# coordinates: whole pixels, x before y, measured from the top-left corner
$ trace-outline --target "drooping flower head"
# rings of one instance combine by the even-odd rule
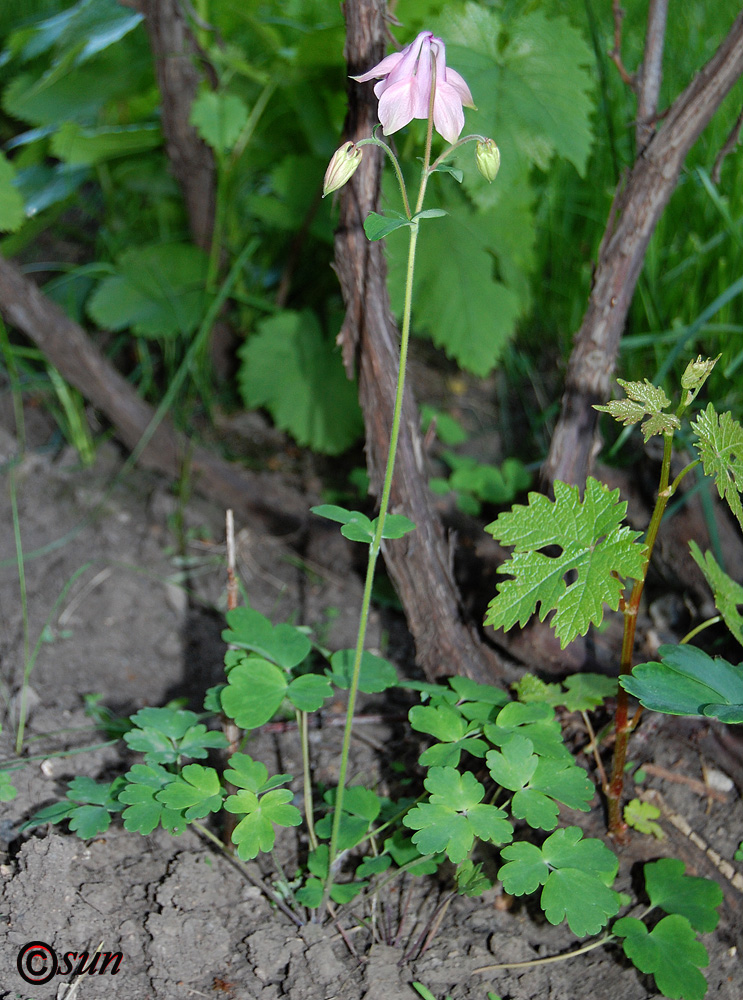
[[[366,73],[352,78],[358,82],[379,79],[373,90],[379,99],[378,114],[385,136],[398,131],[414,118],[428,119],[432,79],[432,61],[435,60],[436,72],[433,117],[435,129],[451,144],[457,140],[464,126],[463,106],[475,108],[469,88],[460,74],[446,66],[444,42],[429,31],[423,31],[401,51],[388,56]]]

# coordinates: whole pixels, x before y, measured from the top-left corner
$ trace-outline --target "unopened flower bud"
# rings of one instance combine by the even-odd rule
[[[345,185],[356,171],[362,159],[362,150],[353,143],[347,140],[334,154],[325,173],[323,188],[323,197]]]
[[[498,173],[500,165],[500,153],[498,147],[491,138],[486,140],[477,142],[476,149],[476,159],[477,167],[482,176],[490,183],[494,181]]]

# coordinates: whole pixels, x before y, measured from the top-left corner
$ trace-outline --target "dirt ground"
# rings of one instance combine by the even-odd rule
[[[2,807],[0,827],[0,998],[164,1000],[222,996],[234,1000],[415,1000],[414,980],[424,983],[438,1000],[485,1000],[489,992],[505,1000],[585,1000],[610,996],[615,1000],[644,1000],[661,994],[610,945],[565,962],[486,973],[474,971],[483,966],[555,955],[578,945],[565,928],[550,926],[529,902],[505,900],[496,888],[478,899],[454,898],[431,945],[418,956],[415,943],[447,888],[442,878],[401,881],[377,904],[377,923],[394,943],[374,940],[356,917],[370,917],[369,905],[358,901],[339,913],[337,923],[296,927],[191,829],[177,839],[159,831],[145,839],[115,822],[107,833],[86,843],[58,826],[19,835],[19,825],[39,808],[58,799],[70,778],[81,773],[105,780],[130,766],[121,745],[107,746],[84,713],[83,694],[100,693],[104,704],[120,713],[182,697],[198,710],[204,689],[221,677],[224,589],[222,512],[192,497],[183,512],[167,483],[137,470],[116,481],[122,458],[113,443],[100,446],[94,467],[82,471],[73,452],[55,448],[43,416],[28,412],[29,450],[15,473],[24,554],[31,644],[48,624],[28,690],[30,712],[24,758],[13,773],[19,796]],[[689,872],[718,877],[725,893],[719,928],[703,938],[710,955],[708,997],[729,1000],[743,997],[743,973],[738,955],[743,936],[740,889],[717,872],[704,846],[729,861],[743,836],[743,807],[735,787],[712,799],[685,784],[650,775],[643,787],[658,789],[671,815],[687,820],[693,837],[664,817],[665,841],[636,835],[621,855],[618,889],[629,890],[645,860],[667,855],[682,857]],[[242,527],[240,570],[252,604],[275,619],[322,625],[324,642],[332,649],[352,644],[361,588],[344,541],[329,546],[327,533],[307,541],[301,565],[287,559],[290,549]],[[7,413],[0,428],[3,511],[0,536],[0,646],[3,705],[2,760],[15,762],[12,737],[23,673],[23,622],[11,519],[8,460],[18,448]],[[381,697],[365,701],[351,764],[356,781],[383,781],[391,759],[415,760],[400,723],[400,705]],[[20,948],[32,941],[49,943],[58,953],[103,950],[123,954],[117,974],[57,977],[44,986],[30,986],[16,968]],[[639,735],[632,757],[701,781],[704,759],[682,727],[675,723]],[[252,740],[248,751],[269,766],[298,775],[298,734],[289,726],[268,729]],[[311,735],[317,781],[333,781],[341,739],[339,705],[334,705]],[[398,657],[401,672],[410,674],[409,645],[399,620],[376,612],[369,643]],[[588,816],[564,811],[563,819],[601,837],[602,819],[599,806]],[[191,541],[186,560],[175,556],[172,525],[181,512]],[[288,870],[302,845],[290,830],[280,855]],[[252,870],[267,877],[270,867],[260,860]],[[66,584],[83,568],[56,607]]]

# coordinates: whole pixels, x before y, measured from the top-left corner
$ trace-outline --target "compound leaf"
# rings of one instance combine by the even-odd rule
[[[359,690],[365,693],[379,693],[397,684],[398,680],[396,668],[388,661],[365,650],[362,655],[359,680]],[[329,675],[330,680],[340,688],[348,689],[351,684],[355,651],[350,649],[335,652],[330,659],[332,671]]]
[[[636,665],[631,675],[622,676],[619,682],[623,688],[639,700],[644,707],[666,714],[715,717],[729,723],[743,723],[743,665],[734,666],[720,657],[713,658],[700,649],[686,645],[661,645],[658,650],[661,662],[649,662]]]
[[[224,711],[242,729],[253,729],[265,724],[272,718],[280,706],[287,692],[288,680],[286,673],[274,664],[259,656],[249,655],[241,662],[236,664],[229,672],[227,685],[221,693],[221,701]]]
[[[669,914],[677,914],[685,917],[696,930],[703,932],[714,931],[719,921],[717,908],[724,898],[719,884],[710,879],[684,874],[685,864],[677,859],[662,859],[658,861],[645,864],[644,869],[646,890],[652,904],[659,907]]]
[[[125,829],[146,835],[150,833],[160,824],[167,830],[177,836],[186,828],[186,821],[181,811],[169,808],[155,797],[173,778],[172,774],[156,763],[151,765],[135,765],[125,776],[127,783],[118,796],[120,802],[126,803],[127,807],[123,810],[122,817]]]
[[[232,833],[232,840],[237,846],[237,854],[243,860],[251,860],[262,852],[271,851],[275,841],[275,833],[274,826],[290,827],[299,825],[302,820],[300,809],[290,804],[293,794],[289,789],[274,789],[259,797],[249,790],[240,790],[237,794],[228,796],[223,806],[228,812],[245,815]]]
[[[222,637],[225,642],[233,646],[252,651],[287,670],[299,665],[308,655],[311,650],[311,643],[303,632],[291,625],[282,623],[274,626],[268,619],[253,608],[242,606],[227,612],[226,618],[229,628],[222,631]]]
[[[622,944],[625,954],[641,972],[652,974],[661,993],[672,1000],[703,1000],[708,984],[698,968],[707,965],[709,961],[706,949],[696,938],[688,920],[678,915],[671,915],[664,918],[649,932],[644,924],[636,918],[626,917],[617,920],[612,927],[613,933],[624,939]]]
[[[743,529],[743,505],[741,501],[741,491],[743,491],[743,427],[728,411],[719,416],[710,402],[705,410],[700,413],[691,425],[698,438],[698,450],[702,461],[705,474],[714,478],[720,497],[725,499]]]
[[[217,812],[222,808],[223,795],[218,775],[215,769],[197,764],[184,766],[180,776],[156,793],[157,800],[169,808],[184,813],[185,820],[200,819],[212,812]]]
[[[638,798],[634,798],[628,802],[623,811],[624,820],[628,825],[642,834],[651,835],[660,840],[665,839],[665,834],[659,824],[655,822],[660,816],[660,809],[651,803],[643,801]]]
[[[289,683],[286,694],[290,702],[301,711],[308,712],[315,712],[321,707],[325,700],[333,696],[333,689],[327,677],[314,674],[305,674],[296,678]]]
[[[491,775],[498,784],[507,789],[517,791],[526,786],[536,771],[539,759],[533,752],[534,746],[531,740],[523,736],[515,735],[504,744],[501,751],[490,750],[486,755],[486,761]]]
[[[594,876],[577,868],[565,868],[551,871],[542,891],[540,904],[548,921],[554,925],[561,923],[565,918],[572,932],[579,937],[598,933],[619,910],[620,902],[619,894],[609,888]]]
[[[501,514],[487,529],[501,545],[514,545],[514,555],[497,571],[513,578],[498,585],[498,593],[490,603],[485,623],[508,630],[518,622],[523,627],[540,604],[540,621],[554,609],[552,624],[563,648],[578,635],[584,635],[591,624],[598,625],[603,620],[604,604],[616,611],[622,591],[621,578],[640,578],[644,568],[645,547],[636,541],[640,533],[622,525],[627,503],[618,501],[619,489],[612,491],[593,478],[589,478],[582,502],[577,488],[558,481],[554,483],[555,501],[536,493],[530,493],[528,506],[519,505]],[[560,554],[549,555],[539,550],[554,546],[560,547]],[[565,574],[576,576],[568,585]]]
[[[695,541],[690,540],[689,545],[692,557],[704,575],[707,582],[713,593],[715,605],[729,629],[739,643],[743,644],[743,616],[737,608],[743,604],[743,587],[725,573],[716,561],[712,553],[708,551],[703,555]]]

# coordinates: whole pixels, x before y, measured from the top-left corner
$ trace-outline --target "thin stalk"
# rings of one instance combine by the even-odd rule
[[[25,570],[17,500],[17,489],[15,471],[15,462],[10,462],[9,475],[12,518],[22,615],[23,635],[23,659],[24,663],[23,678],[18,717],[18,726],[16,734],[15,751],[18,756],[22,752],[27,706],[27,691],[29,678],[33,665],[30,655],[30,643],[27,592],[25,576]]]
[[[561,955],[514,963],[506,963],[483,966],[474,969],[472,973],[487,973],[504,969],[525,968],[564,961],[588,952],[605,944],[616,937],[610,933],[597,940],[568,953]]]
[[[687,644],[698,634],[707,628],[722,621],[722,615],[716,615],[701,623],[689,632],[680,640],[679,645],[683,644]]]
[[[308,728],[308,713],[297,709],[296,716],[298,730],[300,737],[303,766],[303,786],[305,819],[307,827],[308,837],[311,851],[315,851],[318,846],[318,842],[314,827],[313,815],[314,811],[313,794],[310,769],[310,762]]]
[[[624,607],[624,628],[619,676],[631,674],[633,666],[633,655],[637,618],[650,560],[663,515],[670,500],[682,479],[699,461],[692,462],[669,484],[672,452],[673,432],[664,433],[664,449],[658,494],[646,538],[646,551],[642,577],[633,584],[629,600]],[[607,796],[609,833],[621,841],[626,838],[627,828],[622,815],[622,799],[624,783],[624,773],[629,735],[639,720],[638,712],[631,721],[628,714],[629,696],[620,684],[618,690],[615,717],[615,740],[611,776],[608,787]],[[682,403],[675,414],[680,417],[689,404]]]
[[[261,880],[252,874],[245,863],[231,853],[226,845],[213,833],[207,827],[196,821],[192,820],[190,825],[219,848],[230,862],[236,866],[247,880],[261,891],[271,903],[275,905],[294,923],[299,927],[304,926],[304,922],[285,904],[281,897]]]

